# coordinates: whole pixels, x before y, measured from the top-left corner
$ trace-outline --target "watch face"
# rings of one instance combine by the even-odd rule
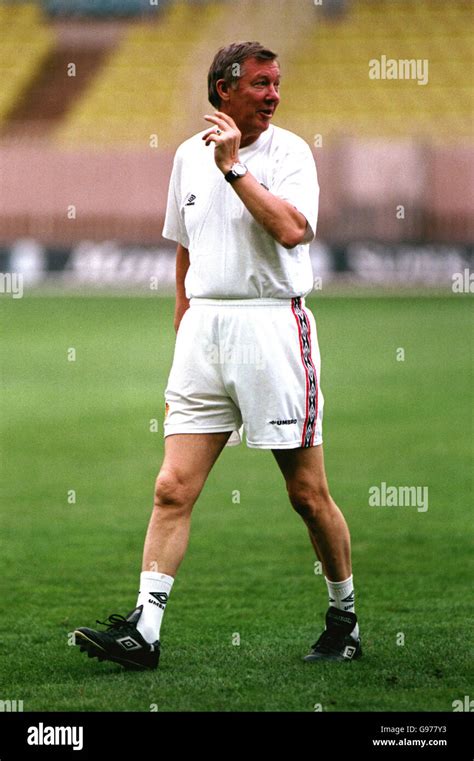
[[[232,170],[236,175],[240,177],[244,176],[247,172],[247,167],[242,164],[238,163],[236,163],[232,168]]]

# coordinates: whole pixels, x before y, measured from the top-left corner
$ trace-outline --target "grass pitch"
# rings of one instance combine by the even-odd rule
[[[322,386],[326,401],[324,425],[326,465],[333,496],[342,508],[351,528],[357,609],[363,638],[364,659],[352,664],[305,664],[301,659],[320,632],[328,602],[324,578],[315,573],[314,558],[304,525],[287,501],[284,485],[271,453],[240,448],[224,450],[194,511],[190,547],[175,583],[162,627],[163,653],[157,673],[126,673],[117,665],[91,661],[69,644],[69,632],[114,612],[126,613],[135,606],[144,536],[151,507],[153,484],[162,456],[163,393],[173,352],[172,299],[79,297],[10,299],[4,296],[0,303],[2,342],[2,462],[0,668],[1,699],[23,700],[25,711],[357,711],[452,711],[452,702],[472,692],[467,627],[471,554],[473,369],[469,297],[423,298],[322,298],[308,302],[316,316],[322,355]],[[415,507],[369,507],[369,488],[381,484],[429,487],[429,509],[422,513]]]

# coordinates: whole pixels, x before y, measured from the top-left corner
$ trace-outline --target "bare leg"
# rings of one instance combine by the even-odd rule
[[[214,464],[230,436],[231,431],[223,433],[203,434],[175,434],[165,438],[165,457],[156,481],[154,507],[150,520],[145,541],[142,570],[159,572],[174,577],[185,554],[188,543],[192,509]]]
[[[332,581],[346,580],[351,574],[350,536],[348,527],[343,515],[330,495],[324,468],[323,449],[321,445],[316,447],[284,450],[272,450],[275,458],[285,478],[290,500],[294,508],[302,517],[307,527],[312,544],[319,559],[322,563],[325,576]]]

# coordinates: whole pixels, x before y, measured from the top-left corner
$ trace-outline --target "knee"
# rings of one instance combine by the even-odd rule
[[[187,508],[190,500],[189,489],[183,480],[177,472],[169,471],[161,471],[158,476],[155,483],[154,498],[154,505],[155,509],[170,509],[181,510]]]
[[[331,499],[329,491],[326,484],[316,485],[310,485],[302,483],[296,484],[288,484],[287,486],[289,499],[294,509],[305,521],[317,519],[320,514],[330,505]]]

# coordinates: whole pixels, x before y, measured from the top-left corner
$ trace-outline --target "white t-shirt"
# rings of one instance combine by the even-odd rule
[[[190,251],[190,264],[185,281],[186,298],[289,298],[306,295],[313,287],[313,276],[308,246],[316,232],[319,192],[316,168],[311,150],[304,140],[289,131],[271,125],[253,144],[239,149],[240,161],[246,164],[251,174],[273,194],[289,202],[304,215],[309,225],[304,243],[288,250],[277,243],[252,216],[215,163],[213,143],[206,147],[200,132],[181,144],[176,153],[170,182],[163,236],[179,243]]]

